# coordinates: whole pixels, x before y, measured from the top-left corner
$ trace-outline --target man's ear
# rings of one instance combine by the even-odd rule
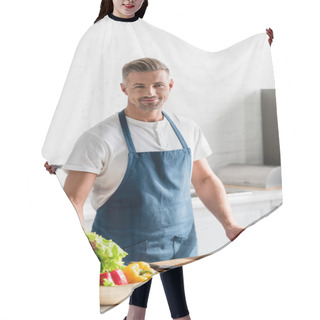
[[[174,84],[174,80],[172,78],[169,83],[169,86],[170,92]]]
[[[120,82],[120,86],[122,91],[125,95],[128,95],[127,90],[125,84],[121,83]]]

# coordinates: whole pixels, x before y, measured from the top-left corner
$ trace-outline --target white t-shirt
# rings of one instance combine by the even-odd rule
[[[63,168],[67,171],[71,170],[76,171],[89,172],[97,174],[96,180],[92,192],[92,205],[95,210],[104,204],[118,188],[124,176],[128,162],[128,148],[123,134],[118,116],[118,112],[82,134],[76,143],[70,156]],[[178,149],[182,149],[182,146],[170,124],[166,118],[157,122],[145,122],[126,117],[128,125],[136,151],[136,152],[165,151]],[[192,162],[211,155],[211,149],[200,128],[196,123],[191,120],[169,113],[167,113],[182,135],[191,151]]]

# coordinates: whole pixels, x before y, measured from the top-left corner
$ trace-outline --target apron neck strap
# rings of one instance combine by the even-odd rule
[[[136,153],[136,152],[131,135],[129,129],[126,119],[125,113],[125,109],[124,109],[118,114],[122,130],[127,144],[128,148],[130,152]]]
[[[137,153],[136,152],[132,138],[130,133],[125,114],[125,109],[124,109],[118,114],[121,126],[127,145],[130,152],[135,153]],[[179,140],[181,144],[184,149],[187,149],[188,147],[182,135],[176,126],[171,119],[166,113],[162,111],[163,114],[166,118],[172,127]]]
[[[178,138],[183,148],[186,149],[188,148],[188,146],[185,141],[182,135],[176,126],[171,119],[166,113],[162,111],[163,114],[169,122]]]

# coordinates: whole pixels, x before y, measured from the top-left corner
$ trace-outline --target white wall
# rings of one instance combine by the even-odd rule
[[[213,51],[217,51],[251,35],[262,31],[269,26],[274,28],[275,40],[272,48],[276,82],[283,170],[284,205],[270,216],[248,230],[234,243],[214,256],[185,267],[186,288],[192,319],[276,319],[318,319],[319,261],[318,257],[319,245],[318,183],[320,158],[318,144],[318,105],[319,45],[317,40],[319,28],[317,2],[308,0],[303,3],[296,1],[222,1],[202,0],[200,6],[194,9],[194,1],[151,0],[148,19],[157,25],[200,47]],[[0,278],[2,299],[0,319],[15,320],[30,317],[34,319],[123,319],[127,308],[126,302],[101,317],[98,311],[98,279],[99,265],[80,229],[76,214],[55,178],[44,173],[41,147],[78,40],[97,15],[98,1],[57,0],[53,1],[3,1],[0,8],[2,37],[1,66],[1,148],[5,150],[2,154],[1,165],[2,173],[1,244],[2,260]],[[169,319],[169,314],[159,281],[154,281],[147,319]],[[198,275],[200,270],[210,274],[205,280]],[[171,5],[170,13],[164,10]]]

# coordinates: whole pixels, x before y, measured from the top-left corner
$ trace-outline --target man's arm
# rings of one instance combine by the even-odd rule
[[[211,213],[212,212],[214,215],[222,225],[224,227],[227,237],[232,241],[245,229],[239,226],[238,226],[233,216],[231,208],[227,200],[225,189],[222,183],[219,179],[213,172],[205,158],[193,162],[192,183],[198,196]]]
[[[93,173],[76,171],[69,171],[69,172],[64,185],[64,190],[75,208],[78,214],[82,228],[84,229],[84,224],[83,207],[87,197],[89,193],[92,188],[95,181],[97,175]]]

